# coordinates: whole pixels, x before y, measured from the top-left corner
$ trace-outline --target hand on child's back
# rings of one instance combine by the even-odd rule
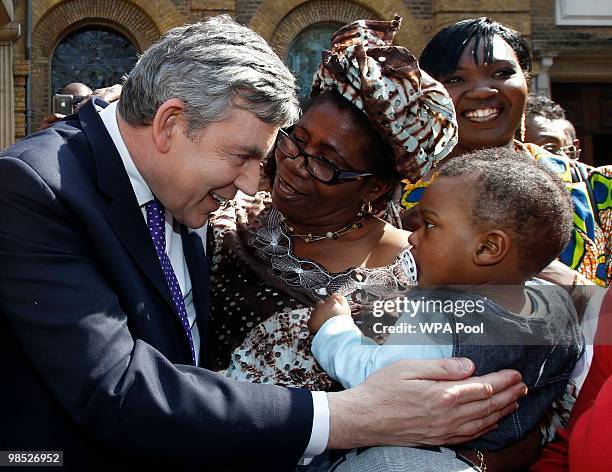
[[[318,301],[315,307],[312,311],[308,324],[309,330],[315,334],[326,321],[336,316],[351,316],[351,311],[348,302],[344,296],[336,294],[333,294],[326,299]]]

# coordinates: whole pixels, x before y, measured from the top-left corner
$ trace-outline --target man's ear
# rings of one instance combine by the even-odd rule
[[[474,263],[478,266],[488,266],[495,265],[503,261],[509,253],[511,246],[511,240],[507,233],[501,230],[492,230],[483,232],[476,250],[473,256]]]
[[[368,189],[363,197],[367,201],[372,202],[376,200],[385,194],[389,191],[391,187],[390,183],[383,180],[378,177],[371,177]]]
[[[157,151],[162,154],[168,152],[171,146],[172,138],[178,134],[184,132],[185,121],[183,113],[185,109],[184,103],[179,98],[172,98],[163,103],[158,109],[152,123],[152,138]]]

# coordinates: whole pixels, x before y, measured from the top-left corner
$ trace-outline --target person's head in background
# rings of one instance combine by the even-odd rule
[[[528,98],[525,114],[526,120],[526,126],[524,142],[536,144],[542,147],[551,153],[559,155],[564,154],[573,159],[578,159],[580,151],[580,143],[576,136],[575,128],[566,118],[564,109],[559,105],[545,96],[530,94]]]
[[[83,102],[84,99],[91,96],[93,92],[90,87],[82,83],[76,82],[67,85],[57,92],[61,95],[73,95],[72,103],[73,108],[78,109],[77,105]],[[38,130],[44,130],[52,126],[56,122],[66,115],[62,113],[55,112],[44,118],[41,123]]]
[[[420,66],[434,78],[442,82],[452,99],[456,110],[459,130],[459,142],[450,156],[455,156],[478,149],[493,147],[511,146],[516,132],[520,127],[528,91],[527,81],[532,63],[529,47],[521,33],[489,18],[484,17],[460,21],[439,31],[426,46],[420,58]]]
[[[420,285],[430,286],[445,285],[479,285],[488,283],[517,284],[530,279],[558,256],[569,240],[572,229],[572,205],[570,195],[561,181],[544,166],[510,148],[488,148],[453,158],[440,168],[438,177],[426,189],[418,208],[422,222],[418,230],[411,234],[409,241],[413,246],[413,255],[417,264]]]
[[[60,94],[67,95],[72,95],[75,97],[86,97],[90,96],[93,92],[91,88],[84,84],[79,82],[75,82],[67,85],[61,90]]]

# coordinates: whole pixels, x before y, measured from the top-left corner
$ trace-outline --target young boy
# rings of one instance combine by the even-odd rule
[[[570,196],[559,180],[550,172],[533,160],[508,149],[496,148],[483,150],[455,158],[441,168],[438,177],[425,191],[419,207],[421,226],[409,238],[418,271],[419,288],[406,300],[397,302],[402,315],[394,326],[387,329],[391,334],[382,347],[364,337],[351,318],[348,304],[343,297],[333,296],[318,304],[310,318],[309,327],[316,335],[313,340],[312,351],[320,365],[334,378],[347,387],[357,385],[380,367],[401,359],[456,357],[469,357],[475,362],[477,375],[508,368],[519,370],[530,390],[517,411],[503,420],[496,429],[466,445],[475,449],[494,450],[519,440],[537,425],[552,402],[560,396],[581,353],[583,343],[573,305],[563,289],[532,278],[558,255],[568,242],[571,233],[572,211]]]

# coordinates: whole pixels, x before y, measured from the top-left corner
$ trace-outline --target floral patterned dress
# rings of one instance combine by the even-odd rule
[[[373,268],[356,267],[337,273],[330,273],[314,261],[299,258],[293,254],[291,240],[282,226],[280,213],[273,207],[268,193],[260,192],[254,197],[244,197],[227,203],[210,218],[208,250],[211,276],[211,313],[208,332],[207,359],[212,369],[226,371],[227,375],[238,380],[298,387],[314,390],[332,390],[340,388],[317,364],[310,350],[311,336],[306,325],[312,305],[333,292],[347,296],[354,316],[360,318],[362,330],[370,336],[372,323],[382,319],[370,316],[374,301],[400,296],[416,284],[416,267],[408,248],[401,251],[389,266]]]

